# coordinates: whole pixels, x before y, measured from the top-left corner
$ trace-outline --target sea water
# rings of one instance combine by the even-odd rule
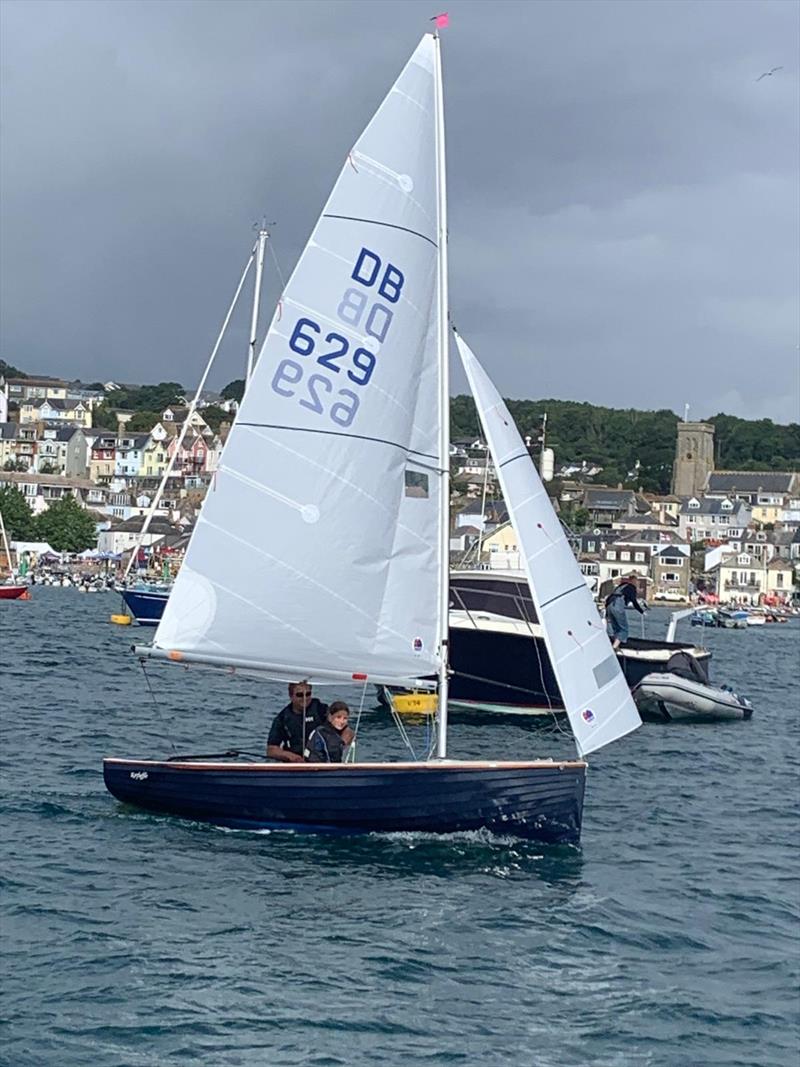
[[[798,964],[799,624],[719,631],[678,629],[713,648],[712,677],[752,699],[753,721],[701,726],[651,723],[590,759],[582,847],[551,848],[485,835],[332,837],[228,831],[124,808],[103,789],[103,755],[161,757],[173,752],[262,751],[270,719],[286,701],[284,687],[153,663],[145,675],[128,647],[153,631],[109,625],[117,597],[35,587],[31,602],[0,602],[0,708],[2,712],[2,1064],[70,1067],[134,1065],[435,1065],[466,1064],[778,1067],[798,1064]],[[563,726],[473,717],[452,722],[453,756],[526,758],[571,752]],[[388,715],[373,710],[374,694],[342,691],[361,720],[362,755],[402,757],[404,747]],[[649,636],[664,636],[667,615],[657,610],[647,620]],[[414,751],[425,751],[426,726],[408,727]]]

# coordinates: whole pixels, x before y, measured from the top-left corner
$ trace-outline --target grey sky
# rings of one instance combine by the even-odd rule
[[[452,25],[444,32],[451,252],[451,302],[456,323],[506,396],[575,398],[620,406],[691,408],[696,417],[722,410],[751,417],[797,420],[800,365],[798,158],[798,50],[800,7],[791,0],[671,2],[497,2],[453,0],[386,2],[102,2],[2,2],[2,66],[1,107],[0,355],[34,372],[131,381],[197,381],[249,251],[255,219],[277,220],[273,248],[288,274],[310,231],[345,155],[438,10],[449,9]],[[218,385],[243,373],[248,311],[244,307],[213,382]],[[272,303],[280,286],[273,269],[267,278]],[[758,74],[779,64],[783,69],[757,82]],[[464,379],[454,373],[453,391],[464,391]]]

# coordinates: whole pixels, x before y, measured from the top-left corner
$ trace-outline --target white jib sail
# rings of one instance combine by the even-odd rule
[[[517,535],[529,584],[548,652],[580,754],[585,755],[621,737],[642,724],[591,595],[537,471],[502,398],[465,342],[456,335],[456,341],[496,468],[509,515]]]
[[[280,301],[155,638],[154,648],[175,658],[252,668],[281,677],[340,680],[366,676],[373,681],[409,681],[438,671],[439,480],[449,458],[439,455],[437,327],[437,192],[434,40],[426,35],[347,158],[330,197]]]

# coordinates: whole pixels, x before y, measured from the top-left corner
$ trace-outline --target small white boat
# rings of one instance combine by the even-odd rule
[[[760,614],[749,613],[746,620],[746,625],[749,626],[765,625],[767,621],[766,615]]]
[[[753,711],[751,703],[731,690],[717,687],[673,673],[654,673],[645,676],[633,691],[633,697],[642,718],[647,721],[712,722],[750,719]]]

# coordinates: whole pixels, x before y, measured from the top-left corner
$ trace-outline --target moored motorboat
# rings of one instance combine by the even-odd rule
[[[156,626],[162,617],[169,595],[169,590],[155,587],[137,587],[121,591],[122,598],[131,615],[140,626]]]

